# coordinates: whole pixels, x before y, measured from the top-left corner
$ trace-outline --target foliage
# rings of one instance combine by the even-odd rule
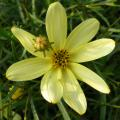
[[[32,120],[37,120],[39,116],[40,120],[63,120],[62,116],[56,105],[50,104],[43,99],[39,92],[39,81],[37,78],[35,81],[25,82],[12,82],[7,80],[5,76],[6,69],[12,64],[18,61],[26,58],[31,56],[21,45],[17,40],[12,34],[10,29],[14,24],[36,35],[46,35],[45,28],[45,17],[47,9],[50,3],[54,2],[56,0],[0,0],[0,119],[3,120],[6,118],[8,120],[12,120],[14,116],[13,111],[19,114],[22,118]],[[107,95],[99,94],[99,92],[95,91],[90,87],[83,83],[80,83],[84,91],[87,98],[88,104],[87,112],[82,116],[80,116],[69,108],[66,104],[64,104],[72,120],[119,120],[120,116],[120,65],[119,67],[120,59],[120,18],[119,14],[120,10],[120,0],[102,0],[104,1],[98,0],[60,0],[60,1],[66,9],[68,17],[68,33],[70,33],[73,29],[76,26],[82,21],[88,18],[95,17],[100,21],[101,25],[99,32],[94,39],[98,38],[102,38],[106,37],[114,39],[116,42],[116,49],[112,53],[105,57],[95,61],[89,62],[83,64],[88,67],[104,78],[109,85],[111,89],[111,93]],[[12,95],[14,94],[17,88],[21,88],[24,90],[24,94],[15,100],[11,100]],[[12,90],[8,89],[14,86]],[[5,113],[7,109],[7,116]]]

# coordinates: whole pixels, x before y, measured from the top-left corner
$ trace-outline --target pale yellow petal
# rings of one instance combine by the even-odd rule
[[[36,50],[34,45],[35,43],[36,37],[30,33],[20,28],[14,27],[13,26],[11,30],[14,35],[20,42],[27,51],[34,55],[40,57],[38,56],[42,57],[43,56],[43,52],[37,51]]]
[[[23,60],[16,63],[10,66],[7,71],[6,74],[7,79],[14,81],[25,81],[34,79],[39,77],[45,73],[50,69],[52,65],[50,59],[34,58],[28,58],[30,59]]]
[[[82,44],[89,42],[96,34],[98,32],[99,26],[99,22],[98,20],[94,18],[89,18],[91,19],[88,19],[83,22],[76,27],[70,34],[67,39],[66,48],[72,51],[78,47]]]
[[[80,47],[80,48],[76,50],[72,53],[71,54],[71,60],[74,62],[84,62],[93,60],[103,57],[112,52],[115,46],[115,42],[111,39],[104,38],[102,39],[96,40],[92,42],[86,44]]]
[[[59,49],[59,48],[63,47],[66,37],[67,33],[67,18],[65,10],[63,6],[58,2],[55,2],[51,4],[50,5],[47,12],[46,19],[46,29],[48,37],[50,42],[54,42],[55,47]]]
[[[55,69],[52,69],[46,73],[42,79],[40,88],[41,90],[42,95],[44,98],[46,100],[51,103],[55,103],[59,102],[61,98],[63,95],[63,88],[60,82],[60,80],[58,76],[59,76],[59,71]]]
[[[80,114],[84,114],[86,112],[87,104],[85,96],[78,82],[72,72],[68,69],[64,71],[63,74],[63,88],[64,92],[63,94],[63,98],[68,105],[74,110],[78,113]]]
[[[84,82],[92,87],[97,90],[103,93],[109,93],[110,91],[109,87],[108,86],[102,78],[92,71],[86,67],[82,65],[75,63],[71,63],[71,66],[70,66],[73,72],[77,78],[78,79]]]

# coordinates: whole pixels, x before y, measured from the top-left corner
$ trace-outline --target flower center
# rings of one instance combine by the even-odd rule
[[[52,58],[53,66],[57,67],[61,67],[64,68],[68,65],[69,59],[69,54],[66,50],[62,49],[62,50],[55,51],[52,56]]]

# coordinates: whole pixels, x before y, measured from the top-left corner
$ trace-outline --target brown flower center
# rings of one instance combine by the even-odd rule
[[[53,66],[57,67],[61,67],[64,68],[68,65],[69,61],[69,54],[66,50],[62,49],[63,50],[58,50],[53,53],[52,58]]]

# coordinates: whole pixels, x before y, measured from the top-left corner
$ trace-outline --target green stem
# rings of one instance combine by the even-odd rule
[[[35,4],[35,0],[32,0],[32,14],[35,18],[36,16],[36,11]]]
[[[23,12],[22,9],[21,5],[19,0],[16,0],[19,12],[21,19],[24,25],[26,22],[25,17]]]
[[[105,104],[101,106],[100,109],[100,120],[106,120],[106,95],[102,94],[101,93],[100,98],[101,103]]]
[[[0,119],[2,120],[3,116],[2,118],[2,95],[0,91]]]
[[[35,107],[34,102],[33,104],[33,99],[31,97],[30,101],[31,107],[33,114],[34,120],[39,120],[39,118],[36,110]]]
[[[24,114],[26,114],[24,116],[24,120],[27,120],[27,112],[28,108],[29,96],[28,96],[26,101],[25,110]]]
[[[64,119],[65,120],[71,120],[69,115],[68,114],[67,110],[66,109],[62,103],[62,102],[61,100],[58,104],[57,102],[57,105],[60,111],[61,112]]]

